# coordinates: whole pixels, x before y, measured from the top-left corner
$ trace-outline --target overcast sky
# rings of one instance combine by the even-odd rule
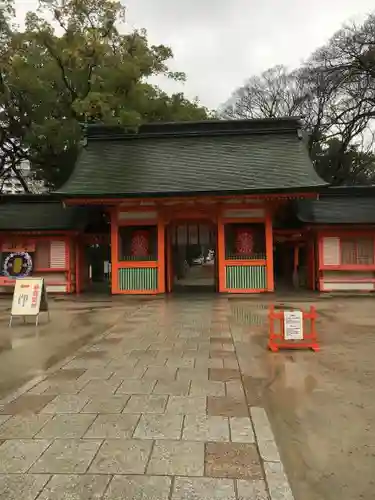
[[[242,84],[250,76],[277,64],[283,64],[293,69],[316,48],[326,42],[329,38],[344,22],[352,20],[360,21],[369,13],[375,10],[375,0],[155,0],[124,0],[128,10],[127,18],[130,28],[146,28],[151,42],[171,45],[175,56],[171,69],[187,72],[187,81],[184,86],[162,82],[163,87],[169,91],[183,90],[189,98],[198,97],[201,103],[211,108],[216,108],[228,98],[233,90]],[[17,0],[19,14],[36,6],[36,0]]]

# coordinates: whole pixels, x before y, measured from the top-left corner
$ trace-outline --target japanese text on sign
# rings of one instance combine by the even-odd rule
[[[17,302],[20,307],[24,308],[27,304],[29,297],[27,294],[23,293],[20,295],[19,296]]]
[[[303,316],[302,311],[284,311],[284,338],[287,340],[303,340]]]
[[[31,302],[31,306],[32,308],[36,308],[38,304],[38,298],[40,290],[40,288],[41,288],[39,284],[35,284],[33,287],[32,297]]]
[[[11,315],[16,316],[34,316],[40,313],[41,301],[43,293],[43,278],[22,278],[16,280],[13,298]]]

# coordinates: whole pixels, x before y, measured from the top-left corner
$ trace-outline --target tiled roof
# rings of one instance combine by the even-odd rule
[[[375,197],[357,197],[343,196],[339,197],[335,196],[330,196],[315,200],[301,200],[296,202],[297,210],[297,215],[300,220],[307,223],[326,224],[375,224]]]
[[[74,172],[66,184],[58,192],[67,196],[152,196],[215,193],[222,194],[240,192],[288,192],[310,190],[325,185],[324,181],[317,175],[309,158],[308,152],[299,132],[299,122],[295,119],[274,120],[220,121],[178,124],[158,124],[141,127],[138,133],[126,133],[120,129],[111,127],[93,127],[88,134],[88,143],[77,162]]]
[[[85,209],[80,207],[68,207],[64,208],[60,202],[38,202],[34,203],[28,202],[15,202],[0,204],[0,230],[15,231],[23,231],[53,230],[60,231],[83,228],[87,220],[87,214]]]

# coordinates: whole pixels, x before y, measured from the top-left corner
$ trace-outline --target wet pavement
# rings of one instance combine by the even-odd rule
[[[268,301],[211,296],[167,299],[110,301],[105,303],[53,304],[51,324],[42,326],[35,337],[35,327],[18,325],[9,333],[2,318],[0,372],[7,379],[2,388],[19,386],[21,381],[36,376],[0,402],[0,499],[5,500],[101,500],[139,499],[204,500],[332,500],[373,499],[375,458],[373,386],[375,377],[372,299],[325,299],[317,301],[322,352],[316,353],[306,351],[271,353],[267,351]],[[288,298],[288,306],[307,307],[311,302],[300,303]],[[292,486],[293,497],[284,469]]]
[[[317,326],[321,349],[319,353],[308,351],[283,351],[275,354],[265,351],[268,324],[264,309],[269,303],[257,304],[253,301],[235,302],[236,322],[231,321],[231,329],[235,344],[248,403],[264,407],[269,417],[286,471],[296,500],[348,500],[357,499],[370,500],[374,498],[375,442],[375,403],[374,398],[375,374],[374,298],[365,297],[351,298],[319,298],[313,296],[300,302],[290,296],[283,306],[307,309],[312,305],[316,307],[319,319]],[[249,326],[241,325],[239,314]]]
[[[231,332],[231,308],[227,299],[190,299],[158,300],[139,303],[133,301],[126,311],[114,318],[112,326],[106,331],[97,335],[72,355],[3,401],[0,407],[0,439],[5,441],[0,445],[0,498],[5,499],[123,499],[215,499],[272,500],[292,498],[267,416],[262,407],[247,405],[236,350],[236,341]]]
[[[105,301],[95,301],[81,303],[62,301],[51,302],[51,321],[47,323],[47,317],[46,313],[41,313],[39,328],[35,328],[35,321],[28,319],[26,324],[19,318],[14,318],[12,327],[8,329],[10,301],[3,298],[0,302],[0,398],[13,389],[18,387],[34,376],[42,374],[50,367],[67,356],[73,353],[80,347],[88,343],[96,335],[102,333],[116,322],[117,318],[133,311],[140,306],[134,303],[124,306],[109,303]]]

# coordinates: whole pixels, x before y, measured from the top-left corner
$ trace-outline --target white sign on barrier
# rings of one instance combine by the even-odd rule
[[[25,318],[28,316],[36,317],[36,326],[38,323],[40,312],[47,312],[49,317],[49,313],[47,295],[44,280],[43,278],[31,278],[20,278],[16,279],[15,288],[14,288],[12,305],[9,326],[11,326],[13,316],[19,316]]]
[[[303,340],[303,315],[302,311],[284,311],[284,336],[285,340]]]

